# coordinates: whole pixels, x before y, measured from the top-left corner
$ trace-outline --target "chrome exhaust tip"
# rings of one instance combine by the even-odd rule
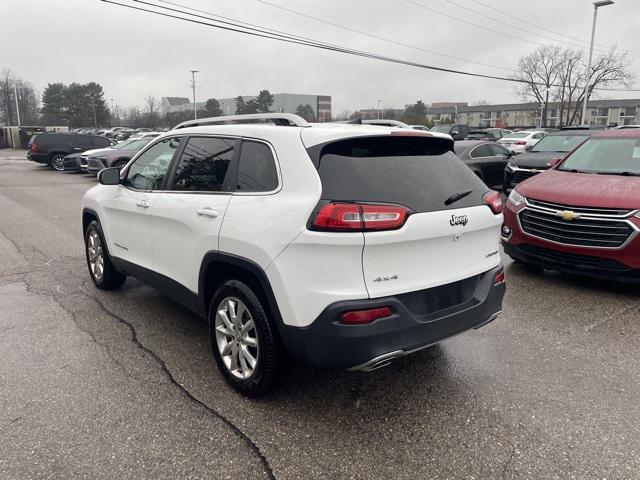
[[[388,366],[393,361],[405,355],[405,351],[399,350],[397,351],[391,352],[374,358],[364,363],[354,367],[348,369],[352,371],[357,371],[370,372]]]
[[[472,328],[477,329],[478,329],[490,323],[496,319],[502,312],[502,310],[499,310],[499,311],[493,314],[489,319],[482,323]]]

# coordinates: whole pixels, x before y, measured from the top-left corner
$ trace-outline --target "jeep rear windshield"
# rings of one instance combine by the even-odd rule
[[[327,144],[320,149],[316,164],[323,186],[322,199],[329,201],[349,201],[390,203],[403,205],[416,212],[426,212],[468,207],[483,204],[482,197],[489,189],[452,151],[453,142],[448,139],[429,137],[397,136],[384,136],[352,138]],[[445,200],[458,193],[472,191],[453,204],[445,205]],[[318,150],[310,149],[310,154],[313,159]]]

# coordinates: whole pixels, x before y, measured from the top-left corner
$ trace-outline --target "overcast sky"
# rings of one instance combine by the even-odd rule
[[[425,70],[252,37],[127,9],[96,0],[2,0],[0,38],[0,68],[7,67],[23,78],[32,82],[40,92],[50,82],[98,82],[104,87],[107,99],[114,98],[118,106],[142,105],[145,95],[191,97],[189,69],[197,69],[198,99],[223,98],[254,94],[263,88],[275,93],[300,93],[332,95],[334,115],[346,109],[375,107],[380,98],[384,107],[400,107],[420,99],[426,102],[487,100],[492,103],[519,101],[511,84]],[[588,46],[593,9],[591,0],[478,0],[484,4],[547,29],[543,30],[497,13],[472,0],[268,0],[269,2],[376,36],[418,47],[409,48],[311,20],[266,4],[258,0],[170,0],[180,4],[326,42],[422,63],[491,74],[508,75],[520,56],[542,44],[555,43],[533,32],[571,43]],[[640,28],[640,0],[616,0],[616,4],[599,10],[596,44],[615,45],[632,51],[631,70],[640,86],[640,48],[637,41]],[[507,69],[503,70],[435,55],[418,49],[425,49]],[[421,8],[416,3],[503,34],[490,32]],[[608,94],[600,98],[640,98],[640,92]],[[490,18],[480,16],[467,9],[483,13]],[[133,0],[118,0],[133,4]]]

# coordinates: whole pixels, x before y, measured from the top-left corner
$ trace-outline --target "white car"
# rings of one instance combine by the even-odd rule
[[[503,145],[511,151],[517,153],[522,153],[529,150],[542,138],[548,134],[544,131],[519,131],[507,135],[498,140],[498,143]]]
[[[272,389],[291,357],[318,367],[368,371],[457,334],[493,321],[501,311],[505,285],[498,244],[503,218],[501,196],[491,190],[453,154],[453,140],[446,135],[375,126],[340,124],[310,124],[293,114],[255,114],[195,120],[184,123],[149,143],[121,170],[106,168],[99,173],[99,184],[84,195],[82,219],[89,273],[97,288],[120,289],[128,274],[147,282],[208,320],[214,358],[228,383],[247,396],[258,396]]]
[[[134,134],[127,139],[128,140],[135,140],[145,138],[151,138],[159,136],[162,132],[140,132],[135,134]]]

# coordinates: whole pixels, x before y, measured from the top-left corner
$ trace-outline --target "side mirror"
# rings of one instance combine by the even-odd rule
[[[120,169],[113,167],[101,170],[98,174],[98,180],[100,184],[105,185],[118,185],[120,182]]]

